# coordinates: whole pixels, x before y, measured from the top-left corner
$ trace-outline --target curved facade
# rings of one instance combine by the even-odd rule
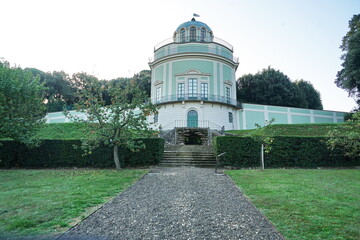
[[[155,122],[164,129],[172,129],[175,127],[204,127],[214,129],[220,129],[222,126],[226,129],[238,129],[237,111],[241,109],[241,105],[236,99],[236,86],[235,72],[238,66],[238,59],[233,56],[233,49],[231,45],[221,39],[215,38],[211,29],[204,23],[197,21],[193,18],[192,20],[184,23],[179,26],[174,33],[172,38],[166,40],[155,46],[154,53],[154,57],[150,60],[149,65],[152,71],[151,90],[151,96],[152,102],[160,106],[158,115],[154,117]]]

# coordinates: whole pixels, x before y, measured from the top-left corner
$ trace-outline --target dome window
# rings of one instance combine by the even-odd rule
[[[206,37],[206,32],[205,28],[201,28],[201,41],[205,41]]]
[[[183,29],[185,28],[181,29],[180,34],[180,40],[181,42],[185,42],[185,29]]]
[[[196,41],[196,28],[195,27],[191,27],[190,30],[190,41]]]

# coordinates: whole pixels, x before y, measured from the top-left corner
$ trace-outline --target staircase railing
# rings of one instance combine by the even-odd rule
[[[220,165],[220,158],[224,157],[224,156],[228,153],[224,152],[219,154],[216,156],[216,164],[215,173],[218,173],[218,168]]]

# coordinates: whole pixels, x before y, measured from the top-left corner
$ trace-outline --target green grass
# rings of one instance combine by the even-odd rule
[[[269,133],[273,136],[303,136],[318,137],[325,136],[329,131],[335,127],[343,125],[349,123],[326,123],[322,124],[283,124],[271,125],[268,129],[264,130]],[[245,135],[255,130],[229,130],[227,132],[239,135]],[[348,129],[340,129],[340,131],[348,131]]]
[[[37,134],[37,137],[41,139],[49,139],[64,140],[68,140],[79,139],[83,138],[85,128],[85,124],[83,123],[51,123],[47,124],[44,124],[41,128]]]
[[[255,171],[257,170],[235,170],[226,172],[234,181],[255,206],[259,208],[287,239],[360,239],[360,170],[290,170],[279,169],[275,170]]]
[[[65,230],[74,223],[76,218],[81,219],[90,213],[85,211],[92,207],[98,206],[127,188],[144,175],[148,171],[140,170],[124,170],[120,171],[112,170],[0,170],[0,239],[6,236],[19,237],[27,235],[52,235]]]

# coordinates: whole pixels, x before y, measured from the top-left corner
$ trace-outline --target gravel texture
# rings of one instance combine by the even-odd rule
[[[109,239],[248,239],[284,239],[270,223],[264,217],[243,195],[227,176],[215,173],[213,169],[189,167],[163,168],[154,168],[154,169],[134,185],[119,195],[80,223],[58,238],[59,240],[86,239],[100,240]]]

